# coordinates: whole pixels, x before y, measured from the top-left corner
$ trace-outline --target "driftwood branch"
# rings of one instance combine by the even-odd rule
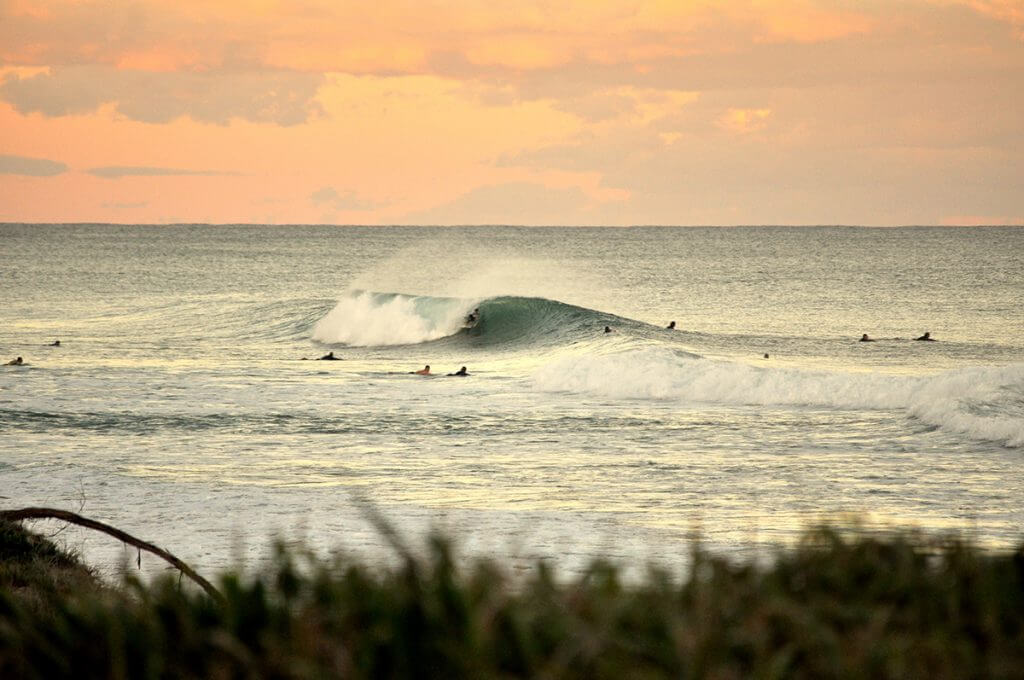
[[[224,604],[224,597],[214,586],[177,557],[153,544],[141,540],[117,528],[101,522],[84,517],[73,512],[49,508],[25,508],[13,510],[0,510],[0,519],[15,521],[30,519],[57,519],[105,533],[139,549],[149,552],[168,562],[196,583],[209,595],[220,603]]]

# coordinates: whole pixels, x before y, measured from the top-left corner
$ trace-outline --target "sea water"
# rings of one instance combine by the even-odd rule
[[[821,521],[958,533],[990,548],[1010,548],[1024,537],[1024,228],[357,228],[353,227],[36,225],[0,224],[0,358],[24,357],[26,365],[0,369],[0,507],[47,506],[73,510],[159,544],[202,571],[263,563],[275,538],[377,561],[395,553],[371,518],[380,515],[415,547],[432,529],[447,533],[467,556],[492,556],[523,569],[543,559],[571,572],[599,556],[633,567],[683,565],[693,531],[711,549],[740,556],[765,555]],[[112,570],[129,556],[116,540],[72,529],[61,535],[93,565]],[[144,568],[159,572],[155,558],[143,558]],[[470,377],[447,377],[464,365]],[[343,361],[317,360],[331,350]],[[430,364],[431,377],[410,374]],[[927,330],[936,342],[914,341]]]

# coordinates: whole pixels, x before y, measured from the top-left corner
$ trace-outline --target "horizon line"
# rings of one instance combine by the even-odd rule
[[[56,222],[0,221],[0,226],[68,226],[157,227],[205,226],[214,227],[283,227],[384,228],[453,228],[457,229],[476,228],[573,229],[583,228],[604,229],[658,228],[851,228],[874,229],[927,228],[953,229],[958,228],[1023,228],[1024,223],[1004,224],[931,224],[923,223],[882,225],[834,223],[756,224],[737,223],[733,224],[637,224],[613,225],[589,224],[530,224],[496,223],[418,224],[321,223],[283,222],[272,223],[244,222],[106,222],[100,221]]]

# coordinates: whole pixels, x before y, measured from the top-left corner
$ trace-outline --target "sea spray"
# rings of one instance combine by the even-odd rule
[[[358,291],[354,291],[340,299],[335,307],[313,327],[312,339],[325,344],[345,344],[351,346],[378,346],[414,344],[437,339],[453,334],[463,326],[467,314],[473,307],[474,301],[467,300]]]

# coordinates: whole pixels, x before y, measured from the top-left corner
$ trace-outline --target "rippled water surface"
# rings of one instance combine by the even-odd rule
[[[818,521],[854,515],[872,523],[964,532],[986,545],[1005,548],[1022,540],[1024,505],[1024,229],[768,228],[682,229],[371,228],[222,226],[2,225],[0,348],[5,361],[22,355],[27,365],[0,370],[0,503],[6,507],[42,505],[74,509],[156,542],[201,568],[216,569],[241,559],[258,563],[274,533],[376,559],[389,549],[365,517],[371,504],[412,538],[440,526],[472,554],[495,554],[523,565],[548,557],[571,570],[599,555],[631,563],[681,563],[691,529],[723,552],[762,554]],[[91,561],[109,567],[122,559],[121,548],[102,537],[66,532]],[[434,377],[410,375],[430,363]],[[476,308],[480,320],[466,328],[466,316]],[[316,360],[331,350],[344,361]],[[913,341],[928,330],[937,342]],[[464,365],[470,377],[447,377]]]

